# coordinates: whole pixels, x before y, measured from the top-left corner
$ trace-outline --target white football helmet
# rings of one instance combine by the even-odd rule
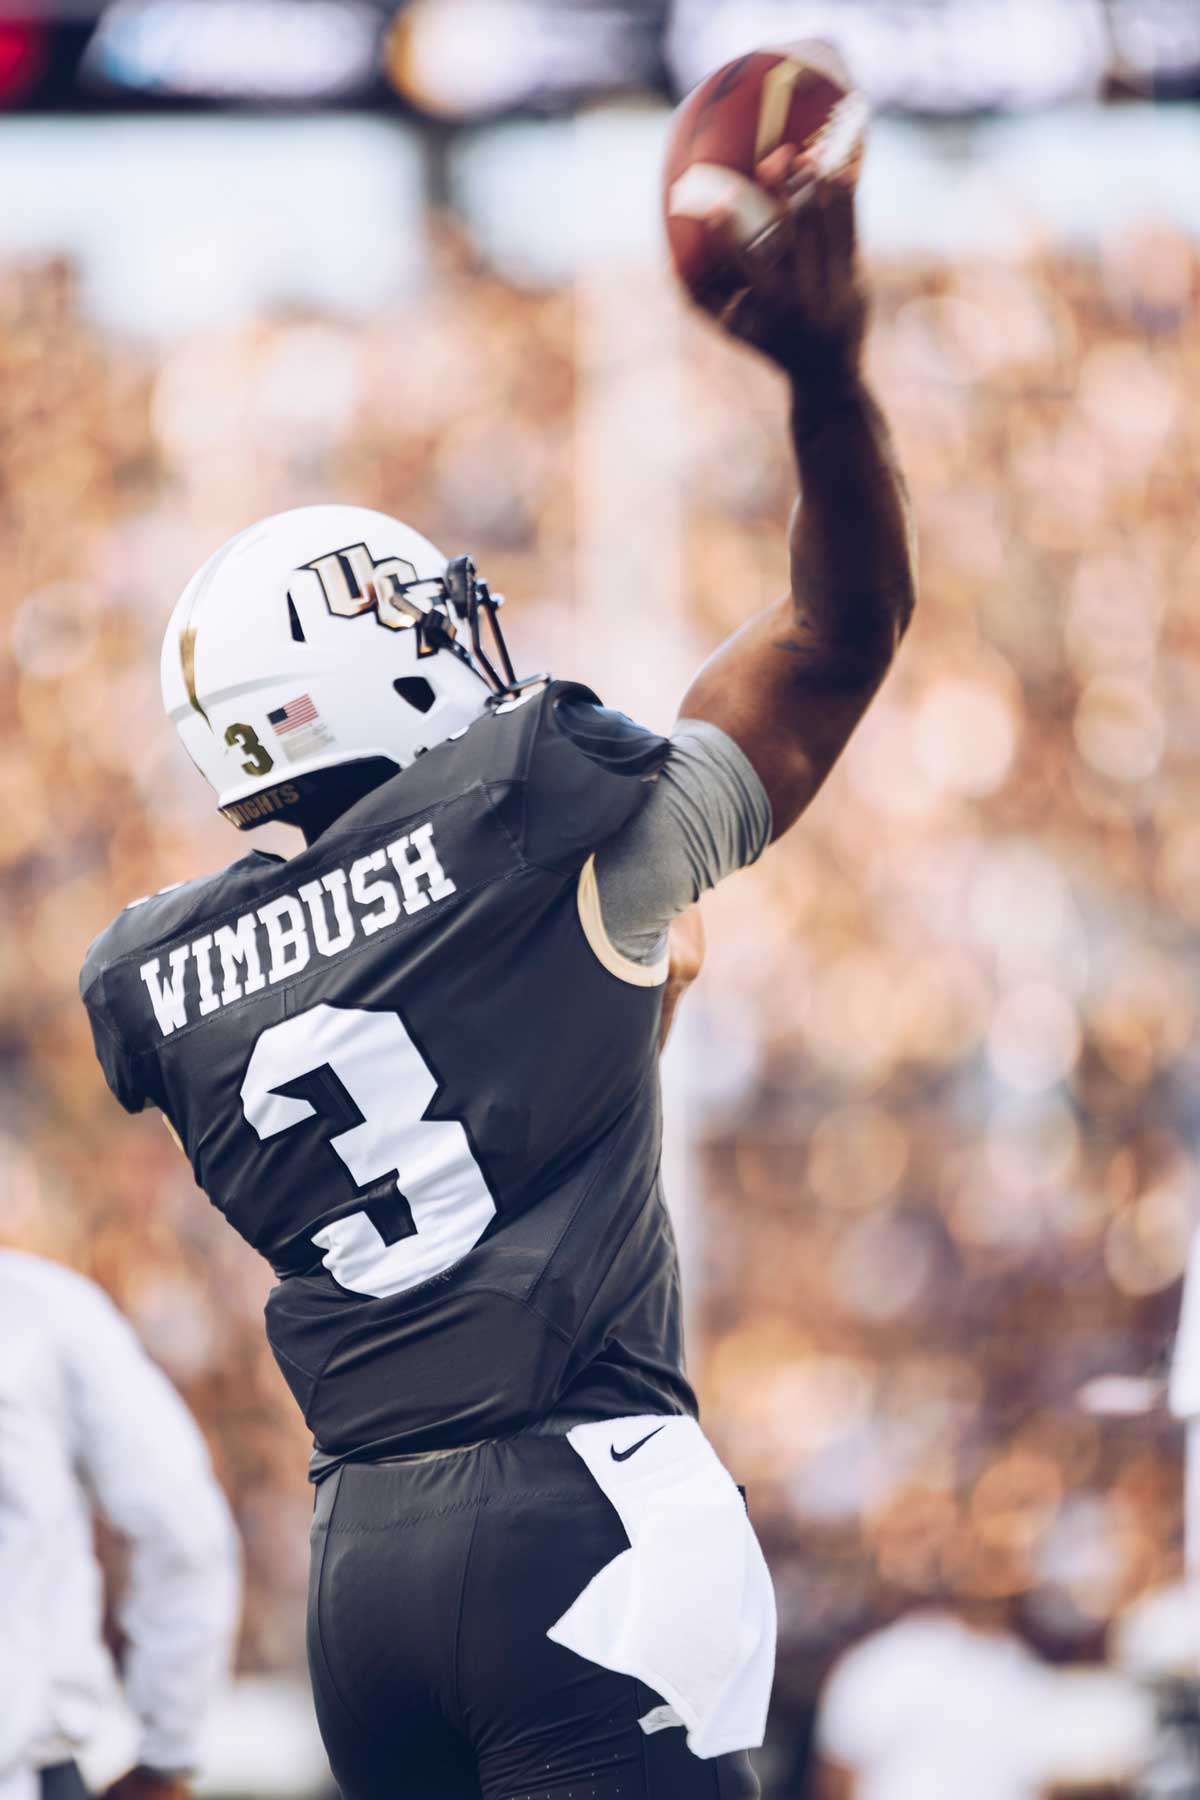
[[[268,517],[233,537],[207,561],[184,590],[167,627],[160,666],[164,704],[194,764],[217,791],[220,810],[240,828],[285,815],[302,801],[309,777],[345,763],[382,756],[401,768],[478,717],[492,697],[504,698],[529,684],[516,682],[494,614],[498,603],[466,557],[448,560],[418,532],[385,514],[353,506],[315,505]],[[501,668],[496,670],[479,637],[486,618]]]

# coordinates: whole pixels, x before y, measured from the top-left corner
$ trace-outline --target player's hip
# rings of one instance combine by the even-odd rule
[[[308,1625],[309,1658],[322,1733],[341,1789],[352,1800],[378,1800],[400,1769],[415,1796],[462,1800],[521,1791],[527,1748],[536,1738],[538,1769],[565,1755],[564,1779],[578,1774],[575,1745],[590,1753],[610,1703],[608,1691],[564,1664],[573,1662],[545,1634],[599,1568],[626,1548],[621,1524],[563,1437],[521,1437],[385,1461],[343,1464],[317,1490]]]
[[[339,1668],[342,1690],[371,1697],[368,1714],[387,1713],[398,1692],[434,1693],[448,1725],[478,1744],[482,1720],[520,1716],[528,1704],[530,1670],[568,1650],[592,1665],[635,1678],[668,1701],[699,1758],[760,1743],[773,1664],[775,1617],[769,1578],[737,1489],[693,1418],[645,1414],[577,1426],[567,1438],[529,1435],[385,1462],[345,1465],[320,1486],[314,1523],[314,1577],[310,1615],[317,1657]],[[471,1695],[475,1716],[463,1710],[463,1694]]]
[[[317,1486],[313,1525],[314,1541],[324,1530],[357,1535],[402,1530],[445,1514],[459,1517],[481,1506],[516,1505],[534,1498],[547,1504],[576,1504],[595,1497],[595,1484],[568,1444],[565,1424],[562,1430],[514,1435],[466,1445],[344,1462]]]

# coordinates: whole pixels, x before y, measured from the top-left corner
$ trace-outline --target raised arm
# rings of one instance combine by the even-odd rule
[[[886,422],[861,373],[866,301],[856,257],[852,188],[843,182],[815,180],[803,159],[784,149],[759,166],[758,178],[774,192],[782,207],[780,223],[748,251],[730,248],[721,281],[707,303],[725,329],[769,358],[789,379],[791,437],[801,487],[790,528],[790,594],[749,621],[702,667],[685,696],[680,715],[717,724],[741,747],[760,778],[772,806],[774,837],[786,830],[814,797],[888,669],[915,602],[914,550],[905,489]]]

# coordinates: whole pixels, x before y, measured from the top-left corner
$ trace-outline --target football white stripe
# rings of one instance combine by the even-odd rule
[[[805,63],[789,58],[774,64],[763,77],[755,154],[756,164],[778,147],[783,140],[792,94],[799,76],[807,70]]]
[[[669,193],[668,210],[671,217],[688,217],[703,221],[715,208],[726,207],[730,213],[736,237],[745,244],[768,228],[778,216],[775,205],[765,191],[747,177],[725,166],[711,163],[696,163],[689,166],[673,184]]]

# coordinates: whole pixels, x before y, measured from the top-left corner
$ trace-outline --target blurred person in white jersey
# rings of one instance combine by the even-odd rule
[[[1183,1424],[1185,1435],[1184,1540],[1185,1569],[1193,1584],[1200,1579],[1200,1234],[1199,1230],[1194,1235],[1186,1271],[1179,1327],[1172,1356],[1167,1397],[1170,1411]]]
[[[110,1800],[186,1800],[208,1708],[227,1674],[240,1611],[240,1569],[236,1533],[199,1431],[176,1391],[143,1351],[129,1325],[99,1288],[79,1275],[36,1256],[0,1249],[0,1800],[82,1800],[86,1790],[76,1760],[124,1701],[139,1726],[138,1764],[109,1789]],[[128,1548],[128,1571],[116,1616],[124,1643],[120,1683],[102,1636],[103,1580],[92,1540],[95,1511]]]
[[[1047,1703],[1048,1671],[1019,1640],[1004,1630],[977,1629],[963,1619],[941,1610],[909,1614],[851,1647],[833,1669],[818,1704],[817,1741],[821,1761],[820,1800],[980,1800],[1038,1800],[1046,1791],[1042,1746],[1034,1722]]]
[[[1058,1667],[1042,1661],[1011,1626],[1005,1602],[978,1601],[913,1611],[851,1647],[834,1667],[820,1699],[817,1718],[818,1800],[1041,1800],[1111,1800],[1130,1793],[1135,1772],[1144,1762],[1150,1738],[1150,1714],[1145,1698],[1123,1672],[1100,1664]]]

